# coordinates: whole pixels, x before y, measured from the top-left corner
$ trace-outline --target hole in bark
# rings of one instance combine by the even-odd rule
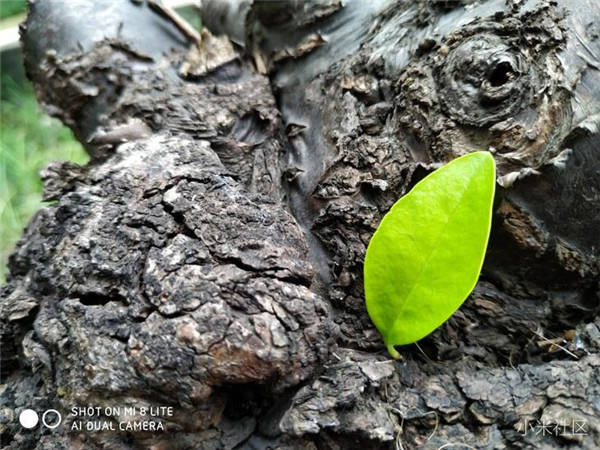
[[[250,145],[256,145],[262,143],[269,135],[272,125],[270,121],[261,117],[261,114],[255,110],[250,111],[252,112],[246,114],[235,123],[231,131],[231,135],[237,140]],[[236,145],[231,150],[238,152],[241,151]]]
[[[245,386],[231,386],[223,390],[227,393],[228,401],[224,413],[226,417],[234,420],[238,420],[249,415],[256,415],[266,407],[269,403],[268,388],[256,386],[252,389],[249,389]]]
[[[410,173],[409,171],[406,175],[405,179],[408,178],[408,181],[404,189],[405,193],[410,191],[414,186],[428,175],[435,169],[431,168],[426,168],[420,165],[419,165]]]
[[[101,306],[105,305],[110,302],[120,302],[126,304],[125,300],[121,297],[117,295],[110,296],[96,293],[88,293],[86,294],[80,294],[78,297],[80,303],[86,306]]]
[[[497,65],[489,75],[488,80],[491,86],[498,87],[503,85],[511,81],[514,77],[514,72],[512,67],[509,62],[502,62]]]

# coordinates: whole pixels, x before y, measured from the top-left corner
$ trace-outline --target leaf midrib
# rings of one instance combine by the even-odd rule
[[[406,297],[406,299],[395,318],[390,329],[391,333],[395,329],[396,325],[404,310],[415,288],[419,283],[424,272],[429,263],[431,256],[437,248],[437,244],[441,238],[451,218],[459,207],[466,192],[467,192],[473,181],[474,177],[470,177],[470,179],[463,190],[456,205],[453,209],[451,213],[447,215],[447,218],[440,232],[436,238],[434,244],[431,248],[423,265],[409,292]],[[386,344],[388,344],[387,339],[386,340]]]

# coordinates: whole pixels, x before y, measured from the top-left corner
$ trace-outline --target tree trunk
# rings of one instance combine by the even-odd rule
[[[42,172],[45,199],[55,201],[35,215],[11,258],[9,283],[1,288],[2,352],[2,443],[7,448],[297,449],[600,448],[600,335],[600,150],[600,7],[595,1],[374,1],[248,2],[216,0],[203,2],[203,31],[198,37],[152,1],[77,2],[35,1],[23,30],[26,69],[45,108],[71,127],[93,157],[86,167],[56,162]],[[418,344],[401,348],[402,361],[391,361],[364,308],[362,264],[369,239],[392,204],[430,171],[460,155],[482,149],[493,152],[499,172],[492,234],[482,275],[472,295],[449,321]],[[18,415],[26,409],[60,411],[63,423],[53,429],[40,425],[29,431],[19,424]],[[146,429],[128,429],[135,422]]]

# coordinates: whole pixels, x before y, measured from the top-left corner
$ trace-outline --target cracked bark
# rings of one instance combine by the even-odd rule
[[[600,92],[598,6],[590,0],[584,8],[565,2],[391,2],[219,2],[204,1],[203,21],[210,30],[192,50],[174,24],[139,2],[91,3],[72,8],[61,2],[35,2],[23,33],[27,70],[43,105],[72,128],[94,158],[87,167],[54,163],[43,172],[46,199],[56,201],[35,215],[11,258],[9,283],[1,289],[3,390],[2,441],[7,448],[291,448],[436,448],[463,443],[476,448],[597,448],[600,444],[597,398],[600,390],[599,235],[600,224],[598,126]],[[482,276],[473,294],[449,322],[417,345],[403,348],[403,362],[389,361],[364,309],[361,266],[368,240],[387,209],[430,170],[465,152],[492,147],[501,173],[493,233]],[[70,432],[70,417],[54,432],[24,431],[15,420],[23,408],[68,410],[73,405],[132,406],[173,405],[176,414],[166,422],[167,433]],[[558,424],[586,423],[586,434],[524,433],[528,424]]]

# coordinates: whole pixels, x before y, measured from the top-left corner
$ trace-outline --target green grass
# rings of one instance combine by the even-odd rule
[[[0,0],[0,20],[26,12],[26,0]]]
[[[6,280],[8,258],[29,220],[44,204],[41,200],[42,186],[38,172],[52,160],[67,160],[82,164],[87,163],[88,157],[83,148],[74,138],[70,130],[55,119],[51,118],[40,110],[30,85],[17,84],[4,73],[1,78],[0,93],[0,286]],[[3,22],[2,26],[11,26],[16,24],[17,16],[26,12],[26,0],[0,0],[0,18]],[[192,8],[185,8],[179,12],[197,29],[201,29],[199,14]]]
[[[41,200],[42,185],[39,176],[39,171],[49,162],[55,160],[68,160],[81,164],[87,162],[88,158],[82,147],[74,138],[70,130],[61,124],[58,120],[51,118],[41,111],[30,86],[20,86],[7,77],[2,77],[0,108],[0,284],[4,283],[7,270],[6,265],[9,255],[27,223],[34,213],[45,204]]]

